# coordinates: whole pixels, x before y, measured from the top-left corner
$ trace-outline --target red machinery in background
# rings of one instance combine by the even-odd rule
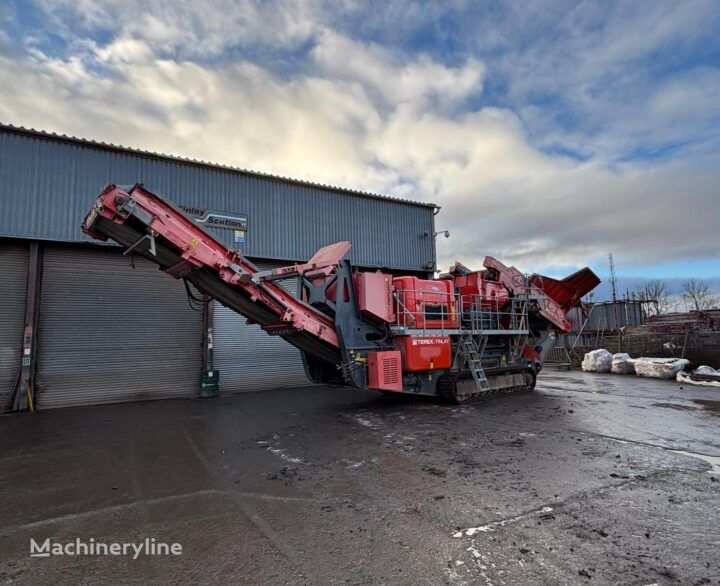
[[[356,270],[344,258],[352,245],[346,241],[323,247],[307,262],[262,272],[236,250],[230,249],[174,205],[139,184],[125,189],[108,183],[83,222],[83,231],[100,240],[112,239],[157,263],[170,276],[188,281],[200,291],[260,325],[268,334],[279,335],[302,351],[308,377],[317,382],[347,384],[362,389],[438,396],[458,403],[472,396],[494,392],[532,389],[544,358],[554,345],[557,335],[571,329],[564,315],[600,282],[596,275],[587,267],[560,281],[537,275],[526,276],[490,257],[485,257],[483,270],[472,271],[459,264],[435,280],[380,272]],[[276,281],[299,276],[301,285],[298,297],[289,294]]]

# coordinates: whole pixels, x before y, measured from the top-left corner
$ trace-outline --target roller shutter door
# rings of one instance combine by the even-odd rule
[[[36,398],[38,409],[166,398],[198,396],[202,345],[202,313],[189,308],[183,283],[161,272],[153,263],[139,257],[135,258],[135,269],[130,267],[130,261],[116,250],[63,247],[47,247],[44,252]]]
[[[247,325],[245,318],[216,302],[214,307],[213,332],[213,367],[220,371],[220,389],[222,394],[262,390],[285,387],[307,386],[312,384],[305,374],[300,351],[277,336],[270,336],[257,325]],[[283,286],[294,295],[297,291],[297,279],[282,281]],[[261,270],[284,265],[256,262]]]
[[[20,370],[21,355],[24,321],[28,260],[28,246],[9,244],[0,244],[0,280],[2,284],[0,291],[0,298],[2,305],[0,312],[0,413],[2,412],[9,394],[15,383]]]

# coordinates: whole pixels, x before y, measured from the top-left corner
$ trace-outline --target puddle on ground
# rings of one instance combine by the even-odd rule
[[[708,474],[715,475],[720,475],[720,457],[716,456],[713,456],[680,450],[672,449],[668,449],[668,451],[698,459],[710,464],[711,468],[707,472]]]
[[[696,399],[692,401],[697,404],[702,406],[704,410],[711,412],[713,415],[720,416],[720,401],[716,400]]]
[[[661,402],[659,403],[653,403],[653,407],[654,406],[682,411],[693,411],[697,409],[697,407],[690,406],[673,403],[665,403]]]

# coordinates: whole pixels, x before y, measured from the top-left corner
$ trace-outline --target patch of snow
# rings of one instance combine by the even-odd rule
[[[485,533],[494,531],[497,527],[502,527],[508,524],[531,517],[538,514],[553,512],[553,507],[545,506],[540,509],[536,510],[507,519],[490,523],[489,524],[477,527],[473,527],[458,531],[453,534],[453,537],[457,538],[466,537],[471,537],[480,532]]]
[[[370,421],[370,420],[359,415],[354,415],[353,417],[356,422],[361,425],[365,427],[372,429],[377,429],[379,423]]]
[[[347,468],[358,468],[364,465],[365,461],[355,461],[348,459],[342,459],[343,463],[345,464]]]
[[[720,387],[720,381],[709,381],[693,380],[689,375],[684,372],[678,372],[676,376],[676,380],[681,383],[694,385],[716,387]]]
[[[282,459],[288,462],[297,464],[303,462],[303,459],[295,458],[290,456],[283,450],[279,448],[267,447],[268,450],[278,456]]]
[[[471,553],[475,558],[481,558],[481,554],[480,553],[477,549],[472,546],[467,547],[467,551]]]

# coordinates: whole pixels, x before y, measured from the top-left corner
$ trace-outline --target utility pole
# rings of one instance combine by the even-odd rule
[[[614,319],[614,323],[612,324],[611,329],[618,329],[621,327],[619,321],[619,310],[617,294],[617,279],[615,271],[613,254],[609,252],[610,279],[612,299],[612,315]]]
[[[613,303],[617,302],[617,279],[615,271],[614,259],[612,253],[609,254],[610,278],[611,289],[612,299]]]

